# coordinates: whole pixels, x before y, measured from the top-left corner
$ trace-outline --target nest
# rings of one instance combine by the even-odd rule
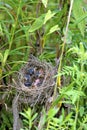
[[[29,60],[20,70],[18,75],[18,79],[16,89],[19,94],[19,102],[22,103],[27,103],[31,105],[29,106],[33,106],[37,104],[41,104],[46,102],[52,95],[54,90],[55,83],[55,79],[53,78],[54,76],[54,70],[51,64],[48,63],[44,61],[43,62],[38,60],[38,59],[33,56],[32,55],[29,59]]]

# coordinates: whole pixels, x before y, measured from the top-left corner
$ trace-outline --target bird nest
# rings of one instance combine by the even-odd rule
[[[29,59],[28,63],[25,64],[20,70],[18,76],[18,80],[16,88],[17,92],[19,92],[19,102],[22,103],[29,103],[31,107],[32,106],[36,104],[40,104],[44,103],[52,96],[55,84],[54,75],[54,70],[51,64],[48,63],[44,61],[43,62],[39,60],[33,56],[32,55]]]

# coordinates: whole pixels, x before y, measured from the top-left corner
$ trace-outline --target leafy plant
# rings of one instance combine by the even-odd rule
[[[0,130],[6,130],[7,129],[12,130],[12,125],[13,121],[12,117],[12,113],[8,112],[4,109],[3,108],[2,113],[0,111],[0,116],[1,114],[0,119]]]
[[[26,119],[23,119],[24,125],[25,126],[23,130],[31,130],[33,126],[34,122],[34,121],[36,118],[38,114],[36,112],[34,115],[31,109],[31,108],[26,109],[28,110],[24,110],[24,112],[19,113]],[[22,130],[22,129],[21,128],[21,130]]]
[[[77,46],[70,49],[69,49],[68,53],[75,54],[77,54],[77,58],[75,58],[75,60],[72,66],[65,66],[59,75],[63,75],[67,76],[67,75],[71,77],[70,82],[72,83],[70,84],[69,85],[65,87],[65,86],[61,89],[60,90],[60,95],[54,103],[53,103],[54,105],[60,102],[60,101],[63,102],[62,99],[65,98],[65,99],[64,103],[68,104],[67,103],[72,105],[71,110],[72,108],[75,114],[74,118],[75,120],[75,122],[73,124],[73,129],[76,130],[78,125],[78,121],[82,120],[80,118],[84,117],[84,111],[81,115],[81,110],[86,110],[85,105],[87,104],[85,103],[84,105],[84,102],[87,96],[86,97],[87,93],[85,91],[87,87],[87,82],[86,84],[87,76],[85,66],[87,63],[87,58],[86,54],[87,52],[86,52],[83,44],[81,43],[80,42],[79,47]]]

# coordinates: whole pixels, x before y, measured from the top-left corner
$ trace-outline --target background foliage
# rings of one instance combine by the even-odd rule
[[[42,109],[43,120],[37,118],[39,114],[35,110],[33,113],[33,117],[30,116],[32,112],[31,108],[27,108],[22,114],[24,120],[24,126],[23,130],[32,129],[38,129],[38,126],[34,124],[35,120],[38,119],[38,125],[41,121],[41,130],[70,130],[86,130],[87,126],[87,100],[86,102],[87,94],[87,36],[87,0],[74,0],[73,5],[69,26],[68,30],[67,35],[65,29],[66,29],[67,19],[69,12],[70,5],[73,0],[31,0],[0,0],[0,59],[0,113],[1,117],[0,118],[0,130],[12,129],[12,112],[9,116],[12,102],[11,100],[15,93],[11,88],[13,80],[13,74],[19,70],[22,64],[26,63],[30,54],[33,54],[41,60],[46,60],[47,62],[51,62],[56,67],[55,58],[57,62],[58,60],[59,62],[62,51],[64,40],[64,36],[66,35],[66,41],[64,50],[63,54],[63,58],[61,67],[60,72],[57,73],[56,78],[60,77],[61,87],[58,87],[59,94],[57,98],[52,104],[52,109],[51,107],[47,114],[46,111]]]

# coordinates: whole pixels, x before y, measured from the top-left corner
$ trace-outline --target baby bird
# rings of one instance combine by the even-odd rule
[[[30,87],[32,84],[31,80],[31,76],[27,74],[24,76],[24,84],[26,87]]]
[[[31,75],[30,76],[34,74],[34,68],[31,68],[27,70],[27,74]]]

